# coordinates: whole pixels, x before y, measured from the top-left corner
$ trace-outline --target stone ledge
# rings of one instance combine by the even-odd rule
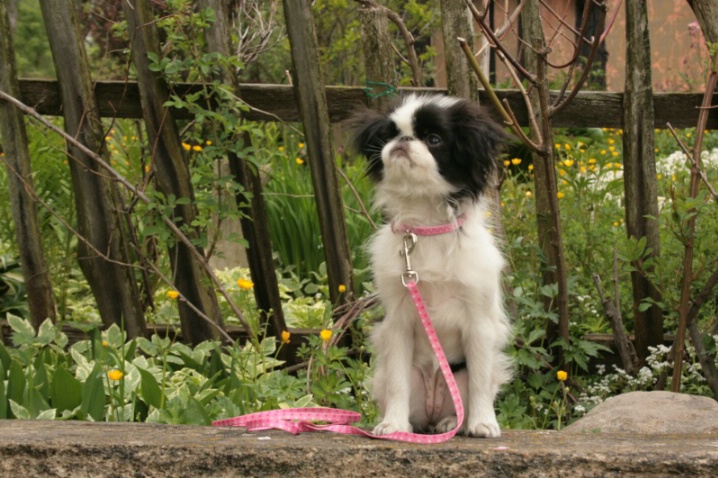
[[[326,434],[305,434],[294,436],[281,432],[247,434],[236,428],[222,428],[141,424],[0,420],[0,476],[149,477],[212,476],[343,477],[389,476],[394,477],[505,477],[668,476],[715,477],[718,466],[718,434],[690,435],[642,435],[595,433],[571,434],[549,431],[506,431],[501,439],[456,438],[442,445],[416,445]]]

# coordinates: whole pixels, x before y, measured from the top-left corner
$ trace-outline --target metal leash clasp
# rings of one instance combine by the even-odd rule
[[[410,283],[418,284],[419,279],[418,273],[412,269],[410,256],[416,245],[417,239],[417,235],[411,232],[406,232],[403,237],[403,248],[400,252],[400,255],[405,259],[405,270],[401,276],[401,282],[407,288]]]

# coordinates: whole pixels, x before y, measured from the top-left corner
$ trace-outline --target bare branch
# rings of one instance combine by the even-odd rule
[[[532,149],[536,151],[540,151],[540,146],[527,137],[520,126],[507,102],[505,102],[505,107],[499,99],[490,83],[479,66],[467,41],[462,38],[457,38],[471,66],[488,95],[493,105],[504,120],[504,124],[508,127],[527,145]]]
[[[718,193],[709,181],[708,177],[702,167],[696,163],[695,159],[689,150],[688,146],[683,142],[671,124],[672,123],[667,123],[667,127],[686,157],[691,164],[692,168],[696,169],[701,178],[714,200],[714,201],[718,201]]]
[[[581,50],[577,47],[575,50],[574,59],[571,65],[570,73],[567,77],[566,82],[562,88],[561,93],[552,106],[550,116],[553,116],[563,110],[575,97],[583,86],[589,76],[601,43],[597,38],[593,37],[590,42],[591,48],[589,55],[583,68],[582,74],[572,89],[568,96],[564,97],[565,91],[571,80],[572,73],[578,60],[578,55]],[[606,8],[602,3],[599,7],[602,13],[599,22],[598,31],[602,32],[605,28]],[[588,16],[589,8],[584,9],[584,16],[581,34],[582,38],[588,23]]]
[[[360,195],[351,181],[346,174],[341,168],[337,168],[337,170],[351,190],[358,202],[362,213],[368,221],[371,226],[376,231],[378,228],[371,217]]]
[[[511,55],[506,49],[498,37],[485,22],[485,15],[482,15],[474,5],[471,0],[464,0],[482,31],[486,36],[493,47],[502,52],[511,65],[525,77],[531,84],[536,85],[536,77],[525,69],[518,60]],[[522,7],[525,0],[523,0],[517,8]]]

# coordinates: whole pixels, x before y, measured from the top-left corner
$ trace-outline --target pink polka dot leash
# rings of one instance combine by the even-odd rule
[[[439,434],[421,434],[405,432],[396,432],[385,435],[376,435],[351,424],[361,420],[360,413],[344,410],[318,407],[312,408],[299,408],[264,411],[213,422],[213,426],[229,426],[242,427],[251,432],[272,429],[279,429],[294,434],[320,431],[351,435],[358,435],[378,439],[427,444],[434,444],[446,442],[456,435],[464,421],[464,408],[459,390],[426,308],[425,304],[417,286],[419,279],[417,272],[412,269],[410,256],[416,244],[417,235],[427,235],[442,234],[456,230],[463,224],[463,215],[460,220],[445,226],[431,226],[427,228],[414,228],[398,231],[404,233],[404,245],[402,255],[406,263],[406,269],[400,279],[409,292],[436,357],[452,398],[457,416],[457,423],[455,428],[447,432]]]

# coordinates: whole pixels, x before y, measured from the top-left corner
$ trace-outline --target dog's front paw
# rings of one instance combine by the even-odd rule
[[[457,425],[457,416],[450,416],[444,418],[438,422],[438,424],[433,428],[432,432],[439,434],[447,433],[455,429]]]
[[[400,424],[392,422],[384,421],[379,424],[373,429],[373,434],[379,436],[388,435],[397,432],[405,432],[410,433],[413,431],[412,427],[408,422],[404,424]]]
[[[467,426],[465,431],[468,436],[486,438],[496,438],[501,436],[501,431],[499,425],[495,419],[481,422],[473,425]]]

